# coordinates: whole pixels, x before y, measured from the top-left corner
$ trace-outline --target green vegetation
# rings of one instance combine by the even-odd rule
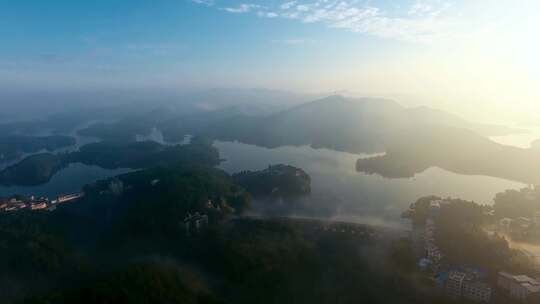
[[[0,136],[0,162],[5,162],[15,160],[24,155],[30,153],[35,153],[43,150],[52,151],[62,148],[74,145],[75,143],[75,139],[68,136],[29,136],[12,135],[8,136]]]
[[[48,182],[53,175],[68,164],[63,160],[65,155],[59,154],[58,155],[47,153],[43,153],[41,154],[33,155],[26,158],[20,162],[1,171],[0,172],[0,184],[7,185],[35,185]]]
[[[444,254],[445,262],[454,265],[474,265],[490,271],[491,275],[503,270],[518,273],[527,273],[531,271],[520,261],[518,253],[511,249],[506,239],[496,233],[488,233],[485,228],[492,223],[493,219],[488,211],[493,209],[489,206],[481,206],[474,202],[457,199],[443,199],[433,196],[420,198],[413,206],[415,211],[410,216],[414,225],[424,225],[427,218],[431,216],[436,225],[435,240],[440,249]],[[429,207],[432,201],[440,202],[440,209],[434,211]]]
[[[122,251],[121,259],[108,260],[106,264],[114,270],[96,269],[97,275],[87,276],[78,283],[28,299],[23,303],[68,303],[76,299],[84,299],[90,303],[185,303],[346,303],[367,301],[371,303],[412,303],[454,303],[434,292],[421,288],[415,284],[423,284],[405,274],[396,273],[392,267],[385,267],[380,259],[392,262],[394,257],[388,254],[387,249],[366,233],[360,234],[343,233],[321,230],[325,226],[331,228],[332,224],[283,221],[236,220],[209,228],[205,233],[191,239],[163,238],[160,246],[154,245],[146,252],[135,250],[134,244],[124,242],[124,246],[131,245],[129,249]],[[368,233],[370,228],[363,228]]]
[[[85,187],[86,196],[77,203],[62,205],[54,212],[20,212],[0,215],[0,232],[7,236],[1,245],[2,266],[9,270],[0,285],[4,302],[41,303],[162,303],[346,303],[366,301],[370,303],[418,303],[421,299],[444,304],[436,294],[415,285],[424,284],[410,279],[406,271],[410,265],[407,246],[400,241],[395,245],[390,232],[375,233],[374,228],[352,224],[316,221],[231,219],[230,214],[238,215],[249,206],[250,195],[223,171],[199,165],[179,165],[167,168],[158,167],[121,175]],[[196,233],[187,234],[183,219],[196,212],[207,215],[210,223]],[[395,267],[404,270],[396,274]]]
[[[122,142],[118,143],[104,142],[89,144],[81,147],[80,151],[57,155],[45,153],[28,157],[17,164],[0,171],[0,184],[11,185],[35,185],[45,183],[57,172],[70,163],[78,162],[89,165],[96,165],[108,169],[125,168],[137,169],[171,165],[179,163],[188,164],[197,164],[209,166],[216,166],[219,162],[219,152],[208,143],[197,139],[188,145],[166,146],[152,141],[142,142]]]
[[[247,171],[232,175],[233,179],[240,185],[249,191],[253,196],[260,198],[267,198],[271,199],[299,197],[310,193],[311,187],[311,180],[308,174],[301,169],[290,166],[280,164],[280,165],[269,166],[267,169],[255,172]]]
[[[0,214],[0,262],[0,267],[2,271],[0,275],[0,292],[2,296],[2,301],[9,303],[11,299],[19,298],[23,295],[27,296],[54,288],[59,284],[67,282],[70,277],[72,282],[76,282],[76,275],[85,274],[88,268],[85,259],[77,253],[74,247],[65,237],[63,233],[59,233],[55,228],[51,214],[46,212],[38,213],[21,211],[11,215]]]
[[[495,216],[499,219],[503,218],[534,217],[535,213],[540,211],[540,192],[537,188],[533,189],[526,188],[519,190],[508,190],[502,193],[498,193],[494,199],[494,204]]]
[[[3,272],[0,278],[0,292],[14,299],[53,289],[58,286],[69,287],[76,283],[89,280],[94,276],[108,271],[109,267],[124,267],[124,263],[142,256],[180,251],[188,240],[183,221],[188,213],[203,212],[209,215],[212,226],[232,212],[239,213],[249,205],[250,197],[243,189],[233,184],[229,176],[220,170],[199,166],[179,166],[171,169],[157,168],[139,171],[96,183],[85,188],[86,196],[76,204],[61,206],[54,212],[22,212],[0,214],[0,232],[3,236],[0,242],[0,261]],[[68,281],[70,277],[80,277],[82,281]]]
[[[104,275],[72,291],[54,293],[50,295],[32,298],[21,302],[31,304],[93,303],[114,304],[130,303],[131,304],[167,303],[200,304],[222,303],[216,299],[205,290],[201,290],[190,280],[194,278],[178,270],[178,266],[155,262],[146,262],[126,266],[125,268],[108,275]]]
[[[91,144],[82,147],[79,152],[72,153],[68,157],[69,162],[79,162],[91,165],[97,165],[106,168],[145,168],[178,163],[195,163],[203,165],[212,166],[219,164],[219,154],[217,150],[209,144],[200,141],[196,141],[187,145],[165,146],[152,141],[146,141],[144,142],[121,143],[103,142]]]
[[[483,214],[483,208],[479,205],[473,202],[458,200],[453,200],[447,205],[443,205],[438,216],[435,221],[437,229],[436,234],[436,240],[441,250],[445,254],[447,259],[450,263],[459,265],[463,264],[474,265],[490,270],[494,273],[498,270],[503,269],[511,269],[510,263],[513,253],[505,239],[496,235],[490,236],[483,229],[486,222],[486,218]]]

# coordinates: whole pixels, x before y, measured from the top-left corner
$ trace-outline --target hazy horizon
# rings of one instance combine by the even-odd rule
[[[452,112],[471,120],[488,121],[538,122],[540,109],[540,83],[539,44],[531,30],[540,26],[533,13],[540,9],[538,2],[530,0],[520,1],[520,6],[509,0],[492,2],[456,0],[344,1],[316,0],[294,1],[270,1],[248,0],[236,1],[204,0],[122,1],[95,1],[88,3],[65,1],[44,2],[27,0],[0,4],[0,33],[5,38],[0,52],[0,87],[15,91],[38,90],[66,92],[83,89],[88,91],[157,89],[258,88],[320,94],[343,92],[347,95],[390,98],[409,106],[423,105]]]
[[[463,304],[467,303],[540,304],[540,38],[539,0],[14,0],[0,3],[0,303],[158,303],[175,304],[278,303]]]

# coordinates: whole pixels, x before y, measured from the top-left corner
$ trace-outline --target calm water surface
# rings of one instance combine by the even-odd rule
[[[503,136],[494,136],[490,137],[491,140],[501,144],[513,146],[521,148],[531,148],[531,143],[535,141],[540,139],[540,127],[529,127],[525,128],[530,132],[524,133],[514,134]],[[516,128],[520,128],[520,126],[516,126]]]
[[[284,163],[299,167],[305,170],[312,177],[312,194],[298,203],[287,202],[268,208],[282,213],[276,215],[321,217],[395,227],[408,227],[409,223],[400,219],[399,214],[420,196],[431,195],[448,196],[470,200],[485,204],[491,204],[496,193],[509,189],[525,188],[523,184],[493,177],[460,175],[437,168],[431,168],[413,178],[407,179],[388,179],[375,175],[367,175],[355,171],[356,159],[369,156],[334,151],[326,149],[316,149],[306,146],[269,149],[235,142],[216,141],[214,145],[219,149],[221,156],[225,160],[219,167],[230,173],[246,170],[261,170],[272,164]],[[131,171],[127,169],[108,170],[95,166],[89,166],[77,163],[69,166],[55,175],[48,184],[30,187],[0,187],[0,197],[16,194],[55,196],[62,193],[78,192],[84,184]],[[261,206],[256,202],[255,207]]]
[[[388,179],[375,175],[367,175],[355,171],[356,160],[367,155],[359,155],[323,149],[316,149],[306,146],[269,149],[235,142],[224,142],[216,141],[215,145],[220,151],[221,155],[225,160],[220,167],[230,173],[246,170],[261,170],[271,164],[284,163],[299,167],[305,170],[312,177],[312,195],[304,201],[288,209],[289,215],[306,216],[321,216],[381,225],[398,226],[404,225],[408,227],[409,223],[400,219],[400,213],[419,197],[429,195],[447,196],[475,201],[482,204],[491,204],[496,193],[509,189],[518,189],[526,186],[524,184],[497,178],[482,176],[471,176],[456,174],[437,168],[431,168],[413,178],[407,179]]]
[[[48,183],[36,186],[25,187],[25,186],[0,186],[0,197],[8,197],[16,194],[55,197],[60,194],[66,194],[80,191],[83,186],[96,181],[132,171],[131,169],[106,169],[96,166],[91,166],[78,163],[74,163],[55,174]],[[99,139],[90,137],[80,136],[75,131],[70,134],[77,140],[75,145],[53,151],[50,153],[60,153],[77,151],[81,147],[87,144],[92,143],[99,142]],[[162,133],[154,128],[149,136],[137,136],[137,141],[152,140],[166,145],[185,144],[189,144],[191,137],[187,136],[181,142],[164,142]],[[24,158],[37,153],[33,153],[25,155],[18,160],[8,163],[0,164],[0,170],[8,166],[16,163]]]
[[[0,197],[7,197],[15,194],[30,195],[44,195],[52,198],[57,196],[60,194],[65,194],[79,192],[83,185],[95,182],[97,180],[103,179],[132,171],[129,169],[116,169],[112,170],[108,169],[104,169],[96,166],[90,166],[79,163],[73,163],[53,176],[49,182],[45,184],[36,186],[14,186],[8,187],[4,186],[0,186]]]

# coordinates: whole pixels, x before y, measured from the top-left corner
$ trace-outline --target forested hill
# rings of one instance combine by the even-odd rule
[[[206,136],[224,140],[237,140],[247,143],[270,147],[274,147],[286,145],[308,145],[355,153],[371,153],[384,151],[398,140],[403,130],[411,130],[411,137],[415,136],[414,130],[447,127],[458,127],[468,129],[482,135],[495,135],[506,134],[520,131],[498,126],[472,123],[454,115],[444,112],[424,107],[414,108],[406,108],[391,100],[366,98],[348,98],[340,96],[331,96],[326,98],[307,103],[269,116],[260,117],[236,116],[214,122],[195,131],[203,132]]]
[[[447,128],[435,128],[431,129],[418,129],[412,134],[406,130],[400,134],[399,139],[387,149],[385,155],[369,158],[358,159],[357,169],[362,172],[379,174],[386,177],[395,178],[411,177],[433,166],[439,167],[456,173],[472,175],[483,175],[497,177],[532,184],[540,184],[540,155],[537,150],[520,148],[499,144],[465,129]]]
[[[180,249],[187,236],[184,223],[185,216],[198,212],[206,214],[211,224],[230,214],[239,213],[249,205],[250,197],[242,188],[234,185],[228,175],[222,171],[202,166],[190,165],[149,169],[123,175],[85,187],[86,196],[78,202],[59,206],[56,211],[22,211],[0,214],[0,262],[2,273],[0,277],[0,291],[3,303],[29,296],[61,286],[64,290],[109,270],[114,269],[153,252],[157,254]],[[168,244],[167,249],[161,252],[163,244]],[[152,278],[147,278],[146,284],[152,284]]]
[[[54,154],[46,153],[30,156],[16,164],[0,171],[0,184],[9,185],[36,185],[45,183],[60,170],[71,163],[81,163],[110,169],[125,168],[137,169],[180,164],[197,164],[212,167],[220,163],[219,152],[210,143],[195,138],[190,144],[184,145],[166,146],[153,141],[137,142],[115,142],[107,141],[85,145],[75,152],[60,154]]]

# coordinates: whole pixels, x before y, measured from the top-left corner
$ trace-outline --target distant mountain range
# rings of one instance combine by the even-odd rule
[[[80,135],[93,136],[109,142],[134,142],[138,135],[148,135],[155,129],[161,131],[166,142],[181,142],[186,134],[203,138],[242,142],[271,148],[289,145],[309,145],[315,148],[324,148],[353,153],[387,153],[382,157],[359,161],[358,170],[390,177],[409,177],[432,166],[437,166],[460,173],[490,175],[530,183],[539,183],[540,159],[534,149],[522,149],[501,145],[489,140],[488,136],[507,135],[526,131],[497,125],[475,123],[446,112],[425,107],[405,107],[392,100],[372,98],[352,98],[336,95],[310,101],[314,96],[277,91],[253,89],[249,90],[217,89],[187,92],[180,95],[164,93],[156,97],[158,101],[151,107],[146,103],[142,103],[140,109],[136,100],[123,112],[116,107],[118,119],[112,121],[93,124],[79,131]],[[20,124],[4,124],[5,131],[22,129]],[[139,97],[144,101],[149,95]],[[103,111],[94,111],[97,116]]]
[[[400,141],[404,130],[410,130],[410,136],[414,136],[415,130],[437,127],[447,127],[468,129],[482,136],[504,135],[523,131],[502,126],[473,123],[446,112],[423,107],[413,108],[406,108],[391,100],[368,98],[348,98],[341,96],[330,96],[325,98],[314,101],[266,116],[255,116],[237,115],[218,121],[214,121],[203,128],[204,135],[224,140],[237,140],[247,143],[270,147],[286,145],[309,145],[343,151],[361,153],[385,152],[387,148]]]

